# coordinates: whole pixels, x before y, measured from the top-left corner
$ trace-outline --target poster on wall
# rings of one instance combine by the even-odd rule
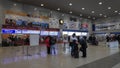
[[[50,18],[49,21],[49,28],[59,28],[59,20],[55,18]]]
[[[30,46],[38,46],[39,44],[39,34],[30,34]]]
[[[82,22],[80,25],[81,29],[80,27],[80,30],[88,31],[88,23],[86,22]]]
[[[79,23],[75,22],[72,21],[68,23],[68,25],[69,29],[76,30],[78,29],[78,24]]]
[[[96,31],[111,30],[116,30],[120,29],[120,23],[118,22],[116,23],[106,23],[96,24],[95,29],[96,27]]]

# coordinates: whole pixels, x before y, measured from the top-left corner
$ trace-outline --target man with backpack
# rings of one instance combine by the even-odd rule
[[[51,54],[54,54],[52,53],[56,54],[55,47],[56,42],[56,38],[55,37],[51,37],[50,40],[50,46]]]

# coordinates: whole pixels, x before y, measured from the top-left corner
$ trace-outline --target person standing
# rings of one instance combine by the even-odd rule
[[[74,41],[76,41],[75,43],[77,43],[77,40],[78,41],[75,33],[70,37],[71,47],[71,56],[74,56],[74,46],[75,46]]]
[[[81,53],[82,51],[82,56],[83,58],[87,57],[87,44],[86,40],[82,37],[81,36],[79,42],[81,46],[80,49]]]
[[[56,54],[56,51],[55,48],[56,50],[55,46],[56,42],[56,38],[55,37],[51,37],[50,40],[50,51],[52,55],[53,53]]]
[[[45,40],[45,42],[47,49],[47,54],[50,54],[50,36],[47,36]]]

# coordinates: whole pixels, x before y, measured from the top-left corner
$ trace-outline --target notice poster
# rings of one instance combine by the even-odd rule
[[[39,34],[31,34],[30,37],[30,46],[38,46],[39,44]]]

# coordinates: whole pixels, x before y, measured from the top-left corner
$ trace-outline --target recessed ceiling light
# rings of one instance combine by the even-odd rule
[[[99,1],[99,5],[102,5],[104,3],[100,2]]]
[[[99,14],[101,16],[104,14]]]
[[[49,12],[52,13],[52,11]]]
[[[15,6],[18,4],[15,4],[17,3],[13,4]]]
[[[72,14],[72,11],[68,12],[71,14]]]
[[[119,11],[116,11],[118,10],[114,11],[116,13]]]
[[[44,4],[41,4],[41,6],[44,6]]]
[[[82,10],[85,10],[85,8],[82,8]]]
[[[61,15],[64,16],[64,14]]]
[[[111,7],[108,7],[108,9],[111,9]]]
[[[89,15],[88,18],[91,18]]]
[[[93,19],[96,19],[94,16]]]
[[[92,11],[92,13],[95,13],[95,11]]]
[[[104,15],[105,18],[108,16]]]
[[[82,14],[79,15],[82,16]]]
[[[38,8],[34,8],[35,12],[37,9]]]
[[[56,9],[59,11],[60,9],[61,8]]]
[[[72,6],[72,3],[69,3],[69,6]]]
[[[120,16],[120,13],[118,13],[119,14]]]

